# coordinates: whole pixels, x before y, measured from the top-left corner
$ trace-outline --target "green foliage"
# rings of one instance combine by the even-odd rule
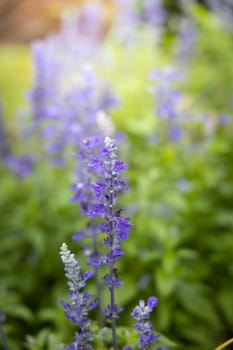
[[[227,24],[222,21],[215,15],[205,10],[200,6],[196,6],[192,8],[192,15],[197,26],[197,42],[193,54],[192,62],[191,64],[189,86],[191,91],[195,93],[196,97],[211,110],[228,110],[232,111],[233,109],[232,99],[233,81],[233,68],[232,64],[233,58],[233,33],[227,28]]]

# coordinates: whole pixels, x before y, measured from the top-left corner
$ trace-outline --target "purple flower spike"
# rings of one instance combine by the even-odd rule
[[[105,316],[112,323],[113,341],[114,350],[117,348],[116,339],[116,324],[115,320],[119,317],[119,313],[123,309],[115,304],[115,299],[114,290],[121,286],[122,282],[115,266],[122,255],[124,255],[120,243],[128,237],[129,228],[133,225],[129,223],[130,218],[121,216],[121,210],[116,209],[116,203],[120,192],[127,190],[126,183],[120,174],[129,166],[118,158],[116,145],[111,138],[106,137],[102,145],[100,141],[97,145],[91,143],[89,139],[85,141],[78,157],[81,161],[82,165],[79,169],[79,181],[82,185],[73,186],[75,193],[74,198],[80,201],[81,207],[83,214],[91,218],[92,222],[89,226],[93,227],[93,221],[100,217],[101,221],[98,227],[94,230],[95,244],[95,252],[90,254],[88,264],[97,269],[103,265],[109,266],[109,271],[104,275],[102,279],[104,283],[108,288],[110,293],[110,304],[105,308],[103,312]],[[99,254],[97,249],[97,234],[98,230],[102,231],[106,237],[102,240],[106,253]],[[80,238],[80,232],[75,237]]]
[[[147,304],[142,300],[139,301],[139,305],[135,307],[131,314],[132,317],[137,321],[134,326],[137,331],[139,336],[139,340],[138,347],[139,349],[148,350],[154,343],[159,337],[159,334],[155,335],[153,332],[153,326],[151,322],[150,320],[149,322],[150,313],[152,312],[158,301],[157,297],[152,296],[152,297],[148,297]]]
[[[67,319],[78,327],[78,329],[75,333],[75,340],[72,344],[68,345],[65,349],[74,349],[76,350],[87,349],[91,350],[90,342],[92,341],[92,333],[90,329],[91,324],[88,318],[88,312],[97,306],[98,302],[93,300],[93,296],[89,293],[85,293],[81,291],[83,287],[85,287],[87,279],[88,279],[93,275],[93,271],[86,271],[82,277],[80,269],[80,263],[69,250],[66,244],[64,242],[61,247],[60,252],[61,258],[65,266],[65,274],[69,281],[68,284],[70,291],[69,297],[72,302],[68,302],[62,301],[61,303],[65,310],[65,315]]]

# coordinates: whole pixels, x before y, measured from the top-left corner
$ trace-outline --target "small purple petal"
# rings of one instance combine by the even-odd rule
[[[152,296],[148,298],[147,302],[147,306],[149,306],[152,310],[158,303],[158,298],[153,296]]]
[[[83,277],[85,281],[92,277],[94,275],[94,271],[90,270],[89,270],[85,272],[83,276]]]

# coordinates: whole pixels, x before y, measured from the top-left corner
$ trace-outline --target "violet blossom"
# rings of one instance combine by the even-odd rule
[[[117,200],[120,192],[127,190],[127,185],[121,174],[128,166],[118,158],[116,145],[111,138],[106,137],[103,145],[96,143],[93,154],[87,152],[93,148],[93,140],[86,139],[79,154],[82,160],[86,162],[84,168],[88,165],[88,177],[84,176],[84,181],[77,183],[73,188],[75,193],[72,200],[80,201],[82,213],[91,219],[95,224],[97,219],[102,218],[95,226],[95,234],[102,232],[106,236],[102,241],[105,248],[106,252],[92,254],[89,259],[89,264],[96,269],[104,265],[108,266],[109,270],[103,277],[104,284],[108,287],[110,294],[110,302],[103,311],[106,318],[111,322],[113,338],[113,348],[117,349],[116,330],[116,320],[123,309],[115,303],[115,291],[122,283],[116,265],[119,259],[124,253],[121,247],[121,241],[127,239],[129,229],[132,225],[129,221],[129,217],[123,217],[116,206]],[[91,225],[83,232],[78,232],[76,237],[80,238],[88,232],[93,234],[93,226]],[[97,138],[94,142],[100,142]]]
[[[139,305],[135,307],[131,314],[132,317],[137,321],[134,326],[136,328],[139,338],[138,348],[140,349],[147,350],[150,348],[159,337],[159,334],[155,335],[153,332],[153,326],[150,320],[149,321],[150,315],[150,314],[156,306],[158,301],[157,297],[152,296],[148,298],[147,302],[146,304],[144,300],[139,300]],[[132,350],[132,347],[126,346],[122,349],[125,350]]]
[[[89,218],[88,226],[83,230],[78,230],[73,239],[80,240],[84,237],[91,237],[95,244],[94,250],[88,256],[88,264],[95,269],[95,277],[102,265],[108,267],[108,270],[102,278],[103,283],[109,289],[110,300],[103,312],[107,321],[111,324],[113,349],[117,350],[116,321],[123,308],[116,303],[115,296],[115,289],[120,287],[123,282],[120,277],[117,265],[120,257],[124,255],[121,245],[122,241],[128,238],[129,230],[132,225],[128,216],[122,216],[122,210],[117,207],[118,198],[120,193],[128,189],[126,181],[121,174],[128,166],[118,157],[116,144],[109,136],[104,139],[96,137],[92,137],[83,140],[76,155],[78,159],[78,178],[76,183],[72,187],[74,194],[71,200],[80,202],[81,214]],[[84,297],[80,290],[85,286],[85,281],[94,273],[88,271],[81,276],[79,263],[67,249],[67,246],[63,244],[61,251],[62,258],[65,265],[71,291],[70,297],[72,303],[63,303],[66,313],[66,317],[80,328],[75,335],[75,342],[65,349],[69,350],[78,349],[82,345],[84,349],[91,349],[89,343],[82,343],[86,340],[90,341],[92,337],[90,326],[87,316],[89,309],[96,306],[96,302],[88,300],[93,296]],[[138,306],[134,309],[131,315],[137,321],[135,327],[139,335],[140,341],[138,345],[140,349],[148,350],[151,345],[155,342],[159,335],[154,335],[152,323],[148,320],[151,312],[157,304],[157,297],[150,297],[145,305],[144,301],[140,301]],[[132,350],[132,346],[124,346],[123,350]],[[100,299],[97,289],[98,302]],[[157,348],[163,350],[167,350],[167,348]],[[102,248],[99,246],[102,240]]]
[[[81,274],[80,267],[80,263],[69,250],[66,244],[64,242],[61,247],[60,254],[65,267],[66,276],[68,280],[68,285],[70,290],[69,299],[72,301],[68,302],[62,301],[62,305],[65,310],[65,315],[67,319],[78,327],[76,331],[75,330],[74,342],[64,348],[67,350],[92,350],[90,343],[92,339],[91,323],[88,317],[88,313],[97,306],[98,302],[93,299],[93,295],[82,291],[86,284],[86,281],[93,275],[93,271],[87,271]]]
[[[27,153],[27,154],[20,155],[16,155],[12,153],[9,153],[4,156],[4,160],[5,164],[18,176],[21,177],[26,177],[31,174],[33,168],[34,160],[32,154]]]
[[[115,303],[115,294],[114,290],[122,284],[122,281],[119,276],[118,271],[115,267],[120,257],[124,254],[121,248],[121,240],[125,240],[128,236],[129,227],[133,225],[129,223],[129,217],[120,217],[115,206],[120,192],[127,189],[126,183],[120,174],[123,171],[127,168],[126,164],[118,158],[116,145],[111,138],[107,137],[105,139],[105,146],[102,150],[102,160],[96,168],[102,179],[93,184],[93,188],[95,192],[99,208],[99,214],[105,220],[102,225],[102,231],[108,236],[102,240],[108,251],[98,263],[109,266],[109,272],[103,276],[104,284],[108,287],[110,294],[110,302],[104,310],[105,317],[111,322],[112,329],[113,349],[117,350],[116,327],[116,320],[123,308],[122,308]],[[91,162],[89,165],[90,167],[94,166],[95,162]]]
[[[72,57],[73,53],[68,51],[64,54],[60,54],[63,44],[64,43],[60,40],[50,38],[44,42],[38,42],[34,44],[35,61],[44,62],[37,65],[37,75],[35,80],[35,84],[30,94],[32,111],[34,118],[30,127],[33,133],[39,133],[40,137],[44,139],[46,153],[49,153],[53,159],[60,158],[70,146],[75,147],[80,143],[81,139],[99,133],[105,135],[101,123],[99,125],[99,118],[100,112],[104,113],[117,104],[117,100],[108,87],[107,83],[97,77],[95,73],[94,68],[91,64],[79,62],[78,57],[76,59],[76,68],[74,64],[75,57]],[[56,45],[50,44],[55,40]],[[67,65],[72,69],[68,70]]]
[[[94,26],[102,27],[101,10],[97,4],[86,4],[78,11],[69,16],[64,18],[60,31],[43,40],[35,40],[32,45],[32,52],[34,67],[34,83],[28,94],[30,106],[29,113],[32,117],[23,128],[22,132],[24,139],[36,140],[37,158],[49,157],[55,165],[62,165],[66,163],[67,150],[77,150],[82,139],[97,134],[105,137],[112,125],[107,112],[118,104],[118,100],[112,91],[107,81],[97,76],[94,65],[94,58],[98,57],[96,45],[100,45],[95,37],[96,30],[90,30],[86,23],[91,18],[94,25],[94,17],[99,17],[99,22]],[[108,130],[104,129],[108,123]]]
[[[174,85],[182,79],[182,77],[180,73],[172,67],[165,67],[164,69],[158,70],[151,73],[151,79],[156,80],[156,86],[152,88],[152,91],[155,96],[156,103],[155,114],[159,119],[160,127],[165,128],[168,138],[173,141],[177,141],[181,139],[183,133],[182,126],[182,119],[183,115],[181,105],[182,100],[183,96],[181,91]]]

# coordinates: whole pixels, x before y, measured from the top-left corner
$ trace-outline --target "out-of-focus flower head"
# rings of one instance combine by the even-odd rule
[[[166,12],[160,0],[144,0],[140,2],[133,0],[114,0],[117,8],[117,12],[114,30],[115,32],[124,43],[128,44],[134,44],[139,39],[138,35],[140,31],[141,27],[146,27],[155,33],[157,31],[159,32],[166,19]]]
[[[118,100],[105,80],[99,78],[92,63],[98,41],[96,37],[96,31],[89,28],[86,23],[91,19],[91,23],[96,26],[101,26],[101,18],[98,25],[93,23],[95,17],[101,17],[100,11],[97,5],[86,4],[82,9],[71,17],[65,19],[60,32],[51,36],[44,40],[37,40],[32,45],[32,49],[34,65],[34,84],[28,95],[30,103],[30,112],[32,119],[24,133],[27,137],[37,135],[38,143],[45,153],[49,154],[55,164],[65,164],[66,150],[71,147],[77,148],[82,139],[96,135],[106,136],[109,132],[113,133],[113,125],[108,116],[107,112],[118,104]]]

